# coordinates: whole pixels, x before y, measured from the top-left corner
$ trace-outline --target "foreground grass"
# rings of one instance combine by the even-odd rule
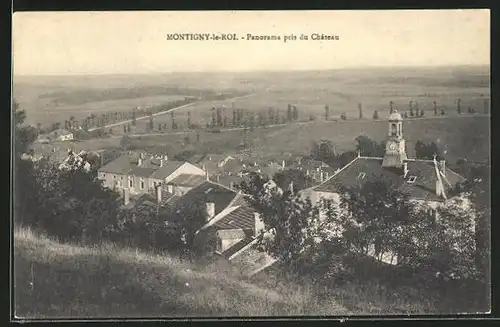
[[[344,315],[350,313],[333,299],[319,301],[310,289],[290,286],[277,291],[242,280],[228,273],[208,267],[199,267],[168,256],[162,256],[144,253],[129,249],[119,249],[111,245],[98,246],[93,248],[61,244],[42,236],[37,235],[26,229],[16,230],[14,237],[15,250],[14,277],[15,316],[19,318],[134,317],[251,316],[302,315]]]

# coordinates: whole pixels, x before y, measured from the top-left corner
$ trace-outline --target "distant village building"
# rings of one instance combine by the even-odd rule
[[[341,194],[349,190],[354,190],[363,186],[366,182],[379,180],[384,181],[398,188],[398,190],[408,195],[411,200],[423,208],[435,209],[458,195],[456,191],[456,185],[464,182],[465,178],[451,170],[444,161],[413,159],[408,158],[406,153],[405,140],[403,136],[403,119],[395,109],[388,119],[389,127],[385,153],[384,157],[365,157],[358,153],[357,157],[321,184],[301,192],[302,197],[310,198],[313,204],[318,204],[323,199],[329,199],[339,203]],[[382,258],[389,263],[397,263],[397,257],[393,254],[388,254]]]
[[[58,129],[53,131],[49,134],[49,137],[54,140],[61,141],[70,141],[74,139],[74,137],[73,133],[65,129]]]
[[[77,153],[76,154],[73,150],[69,149],[67,157],[62,161],[58,168],[61,170],[73,170],[82,168],[83,170],[87,171],[87,172],[91,170],[92,166],[90,162],[86,159],[87,153],[87,152],[83,150]]]
[[[155,192],[158,185],[165,185],[181,175],[185,174],[190,175],[206,176],[206,172],[192,164],[187,162],[170,160],[164,155],[147,155],[143,153],[136,153],[123,155],[98,169],[98,178],[103,181],[103,185],[111,189],[120,190],[125,189],[132,194],[140,194],[144,193]]]

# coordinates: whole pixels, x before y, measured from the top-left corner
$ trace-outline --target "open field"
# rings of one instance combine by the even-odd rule
[[[385,140],[387,135],[387,124],[385,120],[376,121],[366,120],[361,120],[332,122],[318,121],[301,124],[291,124],[280,127],[268,128],[261,128],[247,131],[247,141],[253,145],[254,153],[259,157],[271,157],[282,153],[303,154],[309,154],[312,142],[316,142],[323,139],[329,140],[337,147],[337,151],[342,152],[355,149],[355,137],[364,134],[379,142]],[[449,162],[455,163],[457,159],[465,158],[469,160],[485,162],[490,159],[490,139],[489,117],[485,116],[469,117],[456,117],[410,120],[404,122],[403,131],[407,144],[408,156],[415,157],[414,145],[419,140],[427,143],[434,142],[443,150],[447,150],[445,156]],[[240,130],[217,133],[200,132],[200,143],[196,143],[196,131],[190,131],[154,136],[133,137],[132,142],[137,148],[147,148],[154,147],[174,153],[189,149],[201,152],[218,153],[237,152],[244,139],[245,131]],[[189,137],[189,144],[185,143],[185,137]]]
[[[90,248],[61,244],[23,229],[15,233],[14,291],[16,317],[23,318],[107,318],[115,317],[144,318],[150,317],[237,316],[310,315],[344,315],[351,312],[340,305],[333,299],[318,301],[309,290],[290,287],[278,291],[241,280],[227,271],[222,271],[220,267],[198,266],[167,255],[163,256],[139,252],[131,249],[119,249],[110,245]]]
[[[324,106],[328,104],[332,118],[345,112],[349,118],[358,117],[358,103],[362,104],[365,117],[371,117],[376,109],[381,115],[388,111],[389,101],[393,101],[395,107],[406,112],[410,100],[415,102],[429,114],[432,110],[434,100],[439,108],[444,107],[448,115],[456,115],[456,103],[458,98],[462,99],[462,111],[466,112],[469,106],[479,112],[484,112],[484,99],[490,98],[489,67],[442,67],[438,68],[387,68],[351,69],[318,71],[229,73],[185,73],[129,76],[125,75],[98,76],[16,77],[14,83],[14,95],[22,107],[27,109],[29,122],[47,122],[51,119],[64,120],[80,112],[84,113],[123,110],[129,110],[136,105],[146,105],[159,104],[175,94],[162,98],[164,94],[151,94],[151,89],[157,90],[162,87],[199,89],[215,91],[232,90],[254,94],[237,100],[208,101],[197,104],[176,113],[176,120],[181,124],[185,123],[187,110],[191,112],[192,122],[203,125],[211,120],[211,107],[225,106],[229,122],[232,117],[232,106],[256,112],[261,111],[267,112],[268,108],[279,109],[283,115],[289,103],[298,106],[300,119],[307,120],[311,114],[322,120],[324,116]],[[57,92],[67,92],[70,101],[72,93],[76,96],[84,90],[105,91],[117,88],[132,90],[144,90],[144,97],[115,100],[89,102],[79,106],[57,106],[46,98],[39,99],[40,95]],[[171,123],[169,115],[155,117],[155,123]],[[66,108],[68,112],[67,117],[63,113]]]

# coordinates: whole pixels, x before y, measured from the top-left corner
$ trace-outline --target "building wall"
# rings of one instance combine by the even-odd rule
[[[103,186],[108,188],[110,189],[114,189],[116,180],[120,180],[120,177],[125,177],[122,175],[114,174],[103,172],[99,172],[98,177],[98,179],[102,181],[103,182]]]

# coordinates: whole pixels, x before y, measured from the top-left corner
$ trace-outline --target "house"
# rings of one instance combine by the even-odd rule
[[[61,162],[58,168],[61,170],[71,170],[75,169],[82,168],[86,171],[90,171],[90,170],[92,166],[90,162],[86,159],[87,155],[87,153],[83,150],[77,153],[70,149],[69,148],[67,157]]]
[[[45,144],[49,144],[50,142],[50,136],[48,135],[43,134],[39,134],[34,142],[34,143]]]
[[[221,174],[229,172],[233,172],[234,173],[238,171],[241,167],[241,161],[237,158],[233,156],[229,155],[209,154],[202,159],[197,162],[197,166],[208,172],[210,175],[215,174]]]
[[[257,273],[277,261],[267,254],[255,248],[255,246],[265,230],[265,225],[258,212],[250,203],[244,194],[237,193],[225,209],[214,215],[198,232],[197,237],[204,240],[206,243],[212,245],[212,248],[217,255],[229,261],[243,274],[248,276]]]
[[[70,141],[74,139],[74,137],[73,133],[65,129],[56,129],[49,134],[50,138],[55,140],[62,141]]]
[[[143,153],[130,153],[121,156],[98,169],[98,178],[102,181],[104,186],[113,189],[120,189],[127,188],[131,194],[149,193],[155,191],[157,185],[165,185],[179,176],[183,174],[205,176],[206,172],[192,164],[187,162],[168,160],[167,156],[161,155],[147,155]]]
[[[389,127],[385,153],[384,157],[365,157],[360,154],[345,166],[336,172],[329,178],[321,184],[305,190],[301,192],[302,197],[310,198],[313,204],[317,204],[323,199],[329,199],[339,203],[341,194],[349,190],[354,190],[362,186],[369,181],[381,180],[394,186],[420,207],[435,210],[439,205],[444,205],[452,198],[458,195],[456,191],[456,185],[465,182],[464,178],[447,167],[445,161],[413,159],[407,157],[403,130],[402,117],[396,110],[389,117]],[[391,263],[398,262],[393,260],[394,254],[390,258]]]

